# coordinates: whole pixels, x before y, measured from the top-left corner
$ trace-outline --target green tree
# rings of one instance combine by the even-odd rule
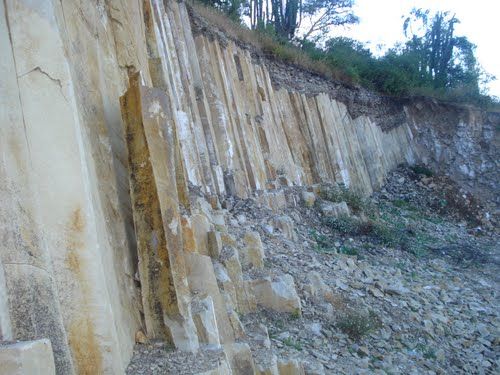
[[[206,5],[213,7],[226,14],[230,18],[235,21],[241,22],[241,18],[244,1],[242,0],[200,0],[200,2]]]
[[[330,26],[350,24],[357,22],[358,18],[353,14],[352,9],[354,0],[248,0],[246,14],[249,16],[252,29],[263,28],[273,25],[276,35],[285,40],[292,40],[295,36],[298,28],[304,25],[305,29],[301,41],[302,44],[311,37],[320,38],[328,33]]]
[[[448,12],[438,12],[432,15],[429,10],[413,9],[409,16],[404,21],[403,28],[408,40],[402,54],[411,54],[420,76],[420,80],[423,85],[427,84],[436,89],[453,88],[461,87],[473,92],[479,93],[479,79],[482,72],[478,65],[474,54],[476,46],[465,37],[455,35],[455,25],[460,22],[455,15]]]
[[[369,83],[368,75],[373,63],[373,57],[369,49],[362,43],[353,39],[345,37],[334,37],[325,42],[324,53],[325,51],[325,61],[331,66],[338,69],[342,69],[355,83]]]
[[[304,33],[301,37],[301,46],[307,39],[316,42],[324,38],[328,33],[332,26],[337,26],[353,24],[359,22],[359,18],[354,14],[352,8],[354,1],[352,0],[307,0],[303,6],[303,18],[307,21],[303,23],[305,27]]]

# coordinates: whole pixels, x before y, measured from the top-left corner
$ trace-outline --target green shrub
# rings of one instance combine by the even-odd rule
[[[364,210],[368,205],[366,200],[359,194],[351,190],[341,183],[340,185],[327,188],[320,191],[320,195],[322,199],[330,201],[335,203],[346,202],[349,207],[354,213],[358,213]]]
[[[359,250],[356,248],[351,246],[343,245],[342,245],[339,250],[339,253],[351,256],[358,256],[359,254]]]
[[[399,208],[408,209],[414,209],[414,207],[412,207],[410,203],[404,200],[400,199],[396,199],[396,200],[392,202],[394,206],[395,206]]]
[[[302,349],[302,347],[300,343],[296,341],[294,341],[290,338],[286,338],[283,340],[283,344],[287,346],[292,347],[299,351],[303,350]]]
[[[427,177],[431,177],[433,176],[433,172],[426,166],[422,164],[417,164],[410,167],[410,168],[413,172],[417,174],[424,175]]]
[[[324,219],[324,223],[334,230],[341,234],[348,235],[356,235],[360,234],[361,230],[361,221],[358,219],[347,215],[343,215],[338,217],[328,217]]]
[[[326,253],[333,253],[335,252],[335,248],[331,246],[331,242],[325,235],[321,234],[320,234],[316,231],[314,230],[310,232],[311,236],[316,242],[315,250],[319,252]]]
[[[301,316],[301,310],[298,308],[296,308],[291,314],[290,312],[290,317],[292,320],[296,320],[300,318]]]
[[[366,314],[351,308],[338,318],[336,325],[340,330],[349,336],[352,340],[358,340],[365,336],[371,332],[381,327],[381,321],[379,317],[371,310]]]
[[[387,246],[395,247],[399,245],[402,238],[402,234],[400,230],[399,230],[394,226],[386,222],[382,221],[378,221],[373,224],[373,237],[381,243]]]

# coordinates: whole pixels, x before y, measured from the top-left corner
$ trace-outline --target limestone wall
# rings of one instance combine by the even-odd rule
[[[140,33],[143,15],[136,2],[97,5],[92,2],[52,1],[16,1],[4,1],[0,6],[0,71],[3,78],[0,87],[1,115],[0,210],[1,255],[7,288],[12,338],[25,340],[46,337],[51,340],[59,373],[121,373],[131,354],[134,335],[140,324],[139,303],[134,285],[135,243],[131,218],[126,165],[126,153],[118,98],[126,90],[127,72],[122,67],[132,64],[139,65],[135,59],[146,55],[144,37]],[[118,23],[121,15],[127,28],[115,33],[113,22]]]
[[[224,223],[217,197],[235,195],[244,198],[259,190],[268,190],[267,203],[281,205],[280,187],[339,181],[367,195],[380,186],[386,173],[399,162],[416,160],[412,128],[406,123],[385,132],[367,117],[351,118],[345,106],[324,94],[310,96],[273,87],[266,66],[254,64],[248,52],[231,43],[224,45],[203,35],[193,36],[185,4],[158,0],[57,1],[5,0],[0,7],[0,239],[0,339],[51,339],[58,374],[122,374],[130,358],[137,330],[144,330],[149,337],[170,340],[178,349],[193,350],[207,340],[230,345],[239,334],[236,311],[251,311],[260,303],[250,288],[258,283],[260,290],[273,290],[273,283],[266,279],[249,283],[242,276],[240,256],[234,249],[218,264],[221,246],[234,247],[230,234],[224,232]],[[198,186],[208,200],[189,201],[189,186]],[[207,296],[195,304],[194,294]],[[260,254],[251,246],[250,254]]]

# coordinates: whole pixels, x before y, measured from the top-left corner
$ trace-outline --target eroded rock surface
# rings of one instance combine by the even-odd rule
[[[69,2],[10,0],[0,2],[0,123],[0,330],[0,340],[50,339],[57,374],[107,374],[163,372],[213,374],[346,372],[355,365],[367,371],[388,367],[402,372],[421,371],[497,369],[495,353],[499,341],[488,332],[498,327],[495,309],[495,250],[486,257],[476,244],[485,245],[498,224],[497,207],[486,204],[477,209],[470,191],[482,192],[492,202],[498,189],[498,118],[467,107],[458,112],[440,104],[397,102],[360,90],[332,85],[290,68],[286,74],[274,61],[259,60],[243,44],[202,33],[183,2],[154,0],[143,2]],[[383,186],[386,177],[398,164],[424,161],[439,170],[440,162],[460,185],[456,190],[445,180],[412,179],[406,174],[376,196],[376,205],[397,207],[376,217],[351,195],[342,201],[326,203],[321,188],[341,184],[364,198]],[[342,314],[351,315],[367,329],[382,333],[383,341],[356,343],[337,329]],[[447,219],[421,221],[405,204],[427,203]],[[458,264],[463,257],[468,265],[483,262],[483,278]],[[389,231],[383,225],[397,208],[404,220],[394,220]],[[424,249],[434,254],[440,261],[412,258]],[[448,195],[428,201],[418,197],[440,191]],[[439,208],[443,199],[453,203],[454,212]],[[365,305],[377,307],[382,315],[380,322]],[[424,232],[439,239],[430,248]],[[416,183],[415,198],[403,194]],[[422,276],[408,281],[408,271]],[[365,248],[365,259],[353,258]],[[405,264],[400,268],[391,264],[395,259]],[[465,204],[456,192],[463,188]],[[377,236],[373,244],[363,240]],[[460,354],[451,356],[451,346]],[[135,356],[129,365],[136,340]]]

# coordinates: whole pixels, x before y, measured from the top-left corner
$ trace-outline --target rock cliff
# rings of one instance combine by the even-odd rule
[[[58,374],[122,374],[131,358],[134,343],[143,335],[168,342],[181,351],[196,351],[208,343],[223,348],[225,358],[219,373],[243,373],[254,366],[247,345],[237,342],[243,333],[238,315],[261,308],[300,313],[301,307],[292,276],[282,275],[272,278],[258,272],[249,276],[248,269],[263,269],[263,255],[260,235],[250,231],[236,242],[225,223],[226,197],[253,198],[277,212],[295,199],[282,191],[289,187],[339,182],[367,196],[381,186],[388,172],[401,163],[424,162],[451,172],[451,176],[473,191],[487,192],[492,200],[498,179],[498,117],[467,108],[453,109],[425,100],[390,104],[398,113],[387,114],[391,126],[384,126],[384,111],[363,103],[358,93],[349,101],[321,78],[315,92],[282,83],[276,67],[252,56],[249,50],[230,40],[224,43],[210,35],[192,31],[190,15],[184,3],[168,0],[124,1],[44,1],[10,0],[0,3],[0,153],[0,340],[50,339]],[[280,373],[292,373],[293,364],[281,364]],[[369,94],[383,106],[390,100]],[[288,223],[283,219],[278,225],[284,232]],[[289,68],[295,74],[304,76],[308,73]]]

